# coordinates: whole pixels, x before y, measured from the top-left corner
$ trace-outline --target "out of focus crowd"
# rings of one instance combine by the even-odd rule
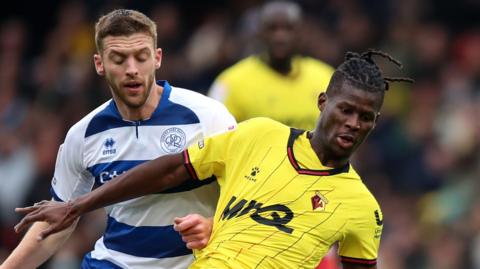
[[[384,216],[384,230],[379,257],[379,268],[398,269],[480,269],[480,109],[480,2],[473,0],[441,1],[393,0],[335,0],[327,1],[305,0],[299,2],[304,9],[301,45],[302,52],[337,67],[347,50],[358,51],[375,48],[388,52],[404,63],[404,69],[399,71],[386,64],[383,70],[388,75],[410,76],[416,80],[414,84],[393,84],[387,94],[379,123],[369,139],[355,156],[354,164],[380,203]],[[139,9],[158,23],[158,44],[163,50],[162,68],[158,71],[157,78],[169,80],[172,84],[206,93],[214,79],[222,70],[259,49],[256,36],[261,0],[204,1],[39,1],[35,3],[16,3],[1,12],[0,23],[0,263],[18,243],[22,235],[14,234],[13,227],[21,217],[13,208],[29,205],[36,201],[51,198],[49,190],[57,152],[69,127],[95,107],[107,100],[110,94],[103,79],[95,74],[92,55],[95,51],[93,25],[98,16],[118,7]],[[97,211],[83,218],[78,229],[66,245],[44,268],[67,268],[67,264],[74,265],[91,246],[104,227],[103,212]]]

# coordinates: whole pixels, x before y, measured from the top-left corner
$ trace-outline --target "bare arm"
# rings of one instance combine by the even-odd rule
[[[150,194],[160,192],[169,188],[175,187],[186,181],[190,177],[183,163],[183,156],[180,154],[168,155],[160,157],[137,166],[116,179],[108,182],[99,188],[85,195],[81,196],[72,203],[72,212],[81,215],[95,209],[107,206],[115,203]]]
[[[376,265],[365,265],[349,263],[342,263],[342,265],[343,269],[377,269]]]
[[[48,227],[47,222],[36,222],[26,234],[22,240],[0,267],[2,269],[27,268],[36,268],[42,264],[47,260],[64,244],[76,227],[77,221],[75,221],[72,225],[65,230],[49,237],[48,239],[39,241],[37,237],[42,231]]]
[[[18,233],[30,224],[37,221],[46,221],[51,225],[39,234],[42,239],[52,234],[65,229],[71,225],[79,216],[96,209],[122,201],[145,195],[159,192],[169,188],[177,186],[184,182],[189,178],[189,174],[183,164],[183,158],[182,154],[175,154],[160,157],[137,166],[124,174],[89,193],[81,196],[75,200],[67,203],[63,203],[48,201],[39,204],[28,208],[17,210],[27,214],[15,228]]]

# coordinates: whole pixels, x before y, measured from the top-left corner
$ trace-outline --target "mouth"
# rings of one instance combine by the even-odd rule
[[[142,87],[142,83],[134,81],[130,81],[132,82],[127,82],[123,84],[123,87],[126,88],[128,93],[131,94],[137,94],[141,91]]]
[[[336,141],[337,143],[341,148],[348,149],[352,148],[355,144],[356,138],[355,140],[355,136],[348,134],[341,134],[336,137]]]

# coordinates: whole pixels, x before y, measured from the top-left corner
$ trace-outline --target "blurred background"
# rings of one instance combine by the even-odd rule
[[[388,52],[403,62],[405,68],[400,72],[379,58],[385,74],[407,76],[415,78],[416,84],[393,83],[389,89],[378,126],[369,139],[355,156],[354,164],[380,203],[384,214],[384,229],[379,258],[379,268],[398,269],[480,269],[480,56],[480,0],[439,1],[401,0],[304,0],[299,2],[304,9],[305,22],[302,31],[301,49],[303,53],[336,66],[342,61],[345,50],[362,51],[373,47]],[[158,23],[158,44],[163,50],[163,62],[156,79],[167,79],[172,84],[206,93],[217,74],[240,59],[258,50],[258,44],[255,39],[259,8],[263,2],[258,0],[202,1],[48,1],[13,1],[0,9],[0,260],[1,263],[23,236],[14,233],[13,228],[21,216],[13,211],[15,207],[30,205],[37,200],[50,199],[49,189],[58,147],[62,142],[68,128],[94,108],[111,97],[103,78],[96,76],[93,64],[94,42],[94,23],[99,16],[119,7],[136,9],[145,13]],[[83,218],[76,232],[65,246],[44,268],[74,268],[102,231],[104,225],[103,212],[97,211]]]

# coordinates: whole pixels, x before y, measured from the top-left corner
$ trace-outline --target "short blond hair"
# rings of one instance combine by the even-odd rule
[[[108,36],[129,36],[138,33],[144,33],[152,37],[154,44],[154,48],[157,48],[157,31],[155,22],[154,22],[144,14],[138,11],[126,9],[117,9],[99,18],[99,19],[95,26],[95,42],[97,50],[100,54],[103,50],[103,39]]]

